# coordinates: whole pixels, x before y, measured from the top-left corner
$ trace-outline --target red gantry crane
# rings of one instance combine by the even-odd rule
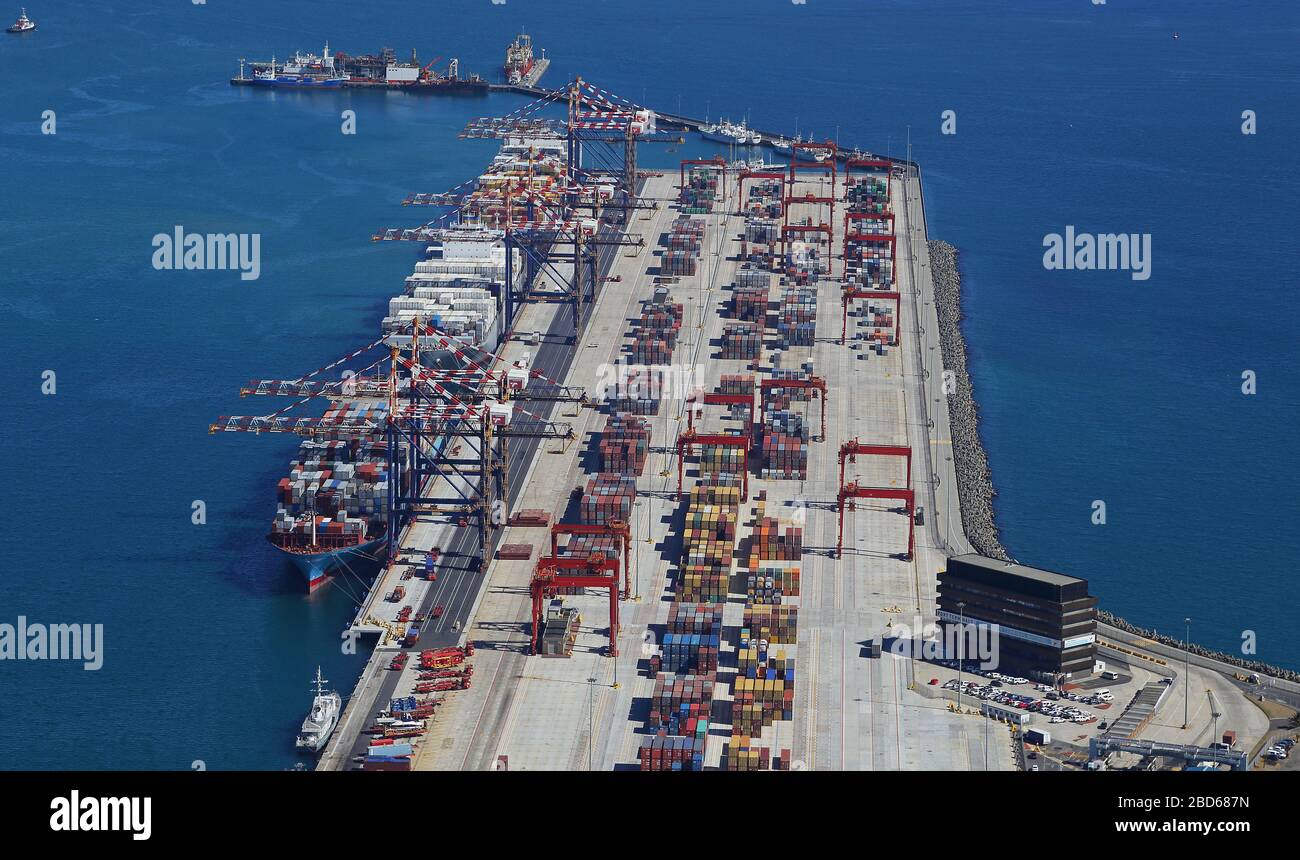
[[[837,499],[838,517],[837,546],[836,553],[840,559],[843,555],[843,527],[845,510],[855,511],[855,500],[861,498],[888,499],[904,502],[904,510],[908,517],[908,545],[905,559],[911,559],[914,551],[914,523],[915,494],[911,487],[911,473],[912,451],[910,446],[871,444],[861,443],[857,438],[841,444],[839,455],[839,490]],[[855,462],[857,454],[879,456],[904,456],[906,463],[905,488],[885,488],[864,486],[855,481],[845,483],[845,462]]]
[[[688,396],[687,416],[688,420],[688,432],[694,432],[693,422],[695,410],[688,404],[697,402],[703,405],[721,405],[746,407],[748,411],[748,428],[754,427],[755,409],[753,394],[728,394],[712,392]]]
[[[778,193],[782,202],[782,214],[784,214],[785,186],[787,176],[784,171],[768,170],[757,170],[742,169],[739,173],[737,179],[737,191],[738,205],[737,214],[744,214],[745,197],[743,193],[745,181],[750,179],[759,180],[771,180],[780,183],[780,189]]]
[[[827,392],[827,386],[823,377],[811,376],[803,379],[763,379],[760,383],[761,391],[760,402],[761,406],[760,421],[765,420],[767,400],[767,392],[771,390],[791,389],[810,390],[820,401],[821,408],[820,435],[816,441],[825,441],[826,423],[825,415]]]
[[[683,488],[684,466],[684,456],[693,455],[693,445],[712,445],[741,448],[742,452],[742,501],[748,501],[748,469],[750,442],[749,437],[725,434],[699,434],[689,429],[681,434],[678,441],[678,485],[677,492],[680,497]]]
[[[530,584],[532,602],[531,653],[537,655],[542,623],[544,602],[560,588],[603,588],[609,591],[609,656],[618,656],[617,644],[619,617],[618,561],[594,555],[586,558],[563,558],[547,557],[539,559]]]
[[[790,243],[804,234],[825,234],[828,273],[829,258],[833,252],[833,224],[835,220],[836,187],[838,164],[838,147],[832,142],[810,142],[794,142],[788,170],[788,176],[784,182],[783,221],[781,233],[782,256],[790,252]],[[794,205],[829,206],[829,216],[815,224],[810,217],[805,224],[791,223],[791,210]],[[799,176],[800,172],[817,174],[819,180],[829,171],[831,184],[829,194],[815,194],[805,189],[802,194],[796,194],[795,187],[798,183],[813,181]],[[801,160],[801,155],[805,155],[805,160]]]
[[[719,179],[718,199],[723,200],[726,196],[725,191],[726,169],[727,165],[725,160],[719,156],[711,159],[681,159],[679,170],[679,190],[684,193],[686,186],[686,177],[688,165],[707,167],[717,171]]]
[[[849,157],[845,163],[846,173],[855,170],[872,173],[884,172],[886,187],[886,197],[892,201],[892,162],[886,160],[871,158]]]
[[[630,575],[628,563],[630,540],[630,529],[629,524],[616,520],[603,524],[576,524],[564,523],[554,524],[551,529],[551,557],[559,557],[559,535],[580,536],[587,535],[617,537],[621,541],[619,558],[616,562],[615,578],[619,578],[620,568],[623,583],[621,599],[628,599],[631,595]]]
[[[846,341],[848,308],[851,302],[856,299],[893,301],[895,307],[892,346],[898,346],[901,342],[901,294],[894,291],[882,291],[865,289],[846,285],[843,289],[842,304],[842,331],[840,344],[844,345]]]

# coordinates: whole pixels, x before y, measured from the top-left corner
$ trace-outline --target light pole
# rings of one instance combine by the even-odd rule
[[[631,561],[632,565],[634,584],[634,600],[640,601],[639,584],[639,559],[640,551],[638,542],[634,539],[631,540],[632,556]],[[634,513],[633,520],[636,520],[635,509],[639,509],[643,504],[643,500],[639,499],[634,502]],[[648,528],[645,536],[649,537]]]
[[[1217,729],[1217,721],[1221,714],[1218,709],[1217,702],[1211,689],[1207,688],[1206,692],[1211,704],[1211,714],[1213,722],[1211,744],[1221,742]]]
[[[958,602],[959,616],[959,648],[958,669],[958,707],[960,712],[963,686],[962,675],[965,649],[964,642],[964,602]]]
[[[644,519],[645,537],[645,544],[653,544],[653,538],[651,526],[651,520],[652,520],[649,503],[647,502],[645,506],[646,514]]]
[[[1185,638],[1184,642],[1185,658],[1185,689],[1184,718],[1183,729],[1186,730],[1189,724],[1188,707],[1189,703],[1190,663],[1190,617],[1185,617]]]
[[[945,518],[946,522],[945,533],[945,541],[949,540],[951,535],[951,490],[953,481],[948,481],[945,486]],[[952,462],[952,457],[947,457],[946,462]],[[953,480],[955,480],[956,471],[954,466],[954,473]]]
[[[589,688],[589,726],[588,749],[588,771],[593,770],[593,747],[594,725],[594,690],[596,682],[596,677],[590,677],[587,679]]]

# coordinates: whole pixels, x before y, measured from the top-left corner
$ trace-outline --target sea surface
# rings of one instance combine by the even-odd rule
[[[522,26],[554,61],[543,83],[559,85],[578,74],[619,95],[656,107],[905,155],[907,142],[923,168],[930,235],[957,245],[965,278],[965,325],[1004,544],[1019,561],[1086,577],[1107,610],[1176,635],[1189,615],[1195,640],[1231,651],[1253,630],[1260,659],[1300,668],[1292,578],[1300,552],[1297,485],[1296,234],[1300,6],[1291,2],[937,2],[525,0],[422,3],[228,0],[203,4],[114,1],[30,5],[38,32],[0,40],[0,160],[5,166],[0,224],[0,331],[5,373],[0,619],[104,624],[104,665],[0,661],[0,768],[283,769],[300,760],[291,747],[316,666],[346,693],[366,655],[342,655],[339,637],[356,595],[337,588],[307,599],[301,579],[262,539],[275,508],[273,488],[297,448],[291,436],[208,435],[217,415],[263,413],[280,404],[237,397],[250,378],[296,378],[374,339],[386,303],[412,268],[414,246],[371,244],[372,230],[423,220],[398,204],[408,192],[445,190],[477,174],[496,145],[456,138],[467,119],[518,109],[523,97],[420,98],[384,93],[276,94],[229,86],[239,61],[323,47],[368,54],[385,45],[496,79],[506,44]],[[1147,282],[1120,272],[1045,271],[1042,237],[1070,225],[1082,232],[1151,234],[1154,266]],[[151,239],[180,225],[189,231],[261,234],[261,278],[249,282],[230,271],[155,271]],[[644,147],[642,163],[665,166],[714,149],[695,137],[680,148]],[[1255,111],[1259,133],[1242,135],[1242,111]],[[357,134],[341,134],[342,111],[355,110]],[[955,111],[956,135],[941,134],[942,112]],[[1242,394],[1242,372],[1254,371],[1256,394]],[[1095,500],[1106,502],[1106,524],[1092,524]],[[55,371],[56,394],[41,393],[44,372]],[[42,112],[54,111],[55,134],[42,134]]]

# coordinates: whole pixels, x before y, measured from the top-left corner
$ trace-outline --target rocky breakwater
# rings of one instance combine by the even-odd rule
[[[994,490],[986,456],[978,432],[978,410],[968,369],[965,343],[961,331],[961,287],[956,248],[942,240],[932,240],[928,241],[944,371],[943,386],[948,398],[950,431],[962,523],[967,539],[980,554],[993,558],[1010,559],[1000,542],[993,512]]]

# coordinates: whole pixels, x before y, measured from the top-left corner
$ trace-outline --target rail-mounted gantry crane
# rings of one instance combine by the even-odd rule
[[[588,588],[607,589],[609,594],[609,656],[618,657],[617,645],[619,622],[619,588],[618,561],[597,555],[585,557],[545,557],[538,560],[529,587],[531,599],[531,628],[530,653],[537,654],[542,624],[544,603],[561,588]]]
[[[842,443],[839,452],[839,488],[837,496],[838,522],[836,556],[843,558],[843,527],[845,510],[856,510],[855,500],[860,499],[884,499],[904,502],[904,511],[908,517],[908,547],[904,558],[910,559],[914,553],[915,494],[911,486],[911,470],[912,452],[910,446],[870,444],[855,439]],[[855,462],[856,455],[887,456],[899,456],[905,458],[906,466],[904,487],[874,487],[863,485],[856,481],[845,482],[845,464]]]

